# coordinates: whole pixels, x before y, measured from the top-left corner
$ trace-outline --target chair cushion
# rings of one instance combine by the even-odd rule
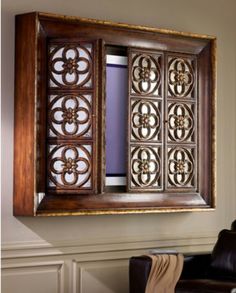
[[[212,253],[212,260],[211,264],[210,275],[212,275],[216,276],[221,279],[227,277],[227,278],[232,280],[236,280],[236,231],[228,230],[225,229],[220,232],[218,238]]]

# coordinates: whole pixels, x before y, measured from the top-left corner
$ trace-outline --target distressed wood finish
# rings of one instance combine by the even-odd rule
[[[215,207],[215,45],[217,40],[213,37],[190,34],[145,27],[40,13],[30,13],[16,17],[15,113],[14,174],[14,216],[106,214],[207,210]],[[105,106],[105,88],[106,68],[105,59],[106,47],[114,48],[115,52],[118,47],[137,55],[148,54],[152,57],[157,54],[161,58],[158,67],[161,76],[160,85],[150,85],[150,93],[140,85],[136,77],[130,90],[129,119],[127,141],[135,156],[140,157],[139,151],[155,153],[153,163],[159,158],[162,172],[159,178],[154,171],[152,188],[147,188],[136,182],[133,187],[128,186],[129,192],[108,192],[105,186],[105,127],[106,123]],[[55,78],[51,72],[58,73],[52,67],[55,62],[50,59],[49,44],[66,44],[76,52],[75,46],[84,42],[94,44],[94,58],[92,78],[94,84],[93,88],[76,87],[62,77],[63,86],[58,86],[57,80],[52,87],[48,87],[48,81]],[[58,159],[57,150],[47,154],[48,146],[53,144],[58,148],[72,148],[75,155],[75,161],[64,162],[67,173],[73,171],[81,150],[85,152],[86,160],[91,162],[91,187],[76,184],[71,188],[64,188],[61,183],[55,188],[49,187],[48,180],[52,167],[50,160]],[[168,174],[168,156],[172,156],[172,147],[184,149],[188,154],[190,161],[196,157],[196,168],[184,188],[177,185],[176,178]],[[78,102],[84,103],[83,109],[88,115],[88,119],[82,120],[83,129],[81,133],[76,126],[71,130],[66,129],[65,123],[58,122],[54,115],[56,104],[61,98],[64,102],[70,99],[74,106],[69,110],[62,101],[61,106],[64,117],[69,124],[77,123],[79,107]],[[170,64],[172,74],[180,65],[189,82],[184,89],[176,88],[176,77],[171,76],[168,87],[168,64]],[[131,112],[146,124],[142,106],[152,112],[153,126],[146,134],[139,129],[136,118],[132,118]],[[177,124],[181,126],[181,111],[186,113],[188,128],[184,133],[176,133],[175,128]],[[194,74],[189,65],[170,63],[176,58],[197,60],[197,65],[193,65]],[[79,68],[70,59],[65,70],[74,72]],[[197,101],[183,97],[190,95],[197,90]],[[192,76],[197,73],[198,84],[194,83],[192,92]],[[184,104],[184,108],[177,109],[180,102]],[[92,126],[92,136],[86,132]],[[92,97],[92,107],[90,103],[90,93]],[[130,183],[132,175],[128,171]],[[53,96],[48,104],[49,95]],[[157,132],[157,123],[161,128]],[[168,119],[172,121],[166,126]],[[50,179],[55,182],[53,175]],[[129,164],[129,171],[133,164]]]

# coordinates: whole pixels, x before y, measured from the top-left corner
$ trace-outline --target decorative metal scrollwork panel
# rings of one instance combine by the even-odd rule
[[[167,187],[172,188],[194,188],[196,180],[196,161],[195,148],[187,147],[173,147],[175,148],[168,147],[168,153],[167,166],[168,178]]]
[[[49,87],[52,88],[79,88],[77,87],[92,88],[93,59],[93,48],[92,44],[88,43],[74,43],[76,44],[71,43],[69,44],[51,44],[49,47]]]
[[[145,96],[149,95],[150,96],[161,96],[161,60],[162,56],[160,55],[144,53],[132,53],[132,62],[130,75],[131,83],[131,94],[136,94]]]
[[[49,102],[48,117],[49,133],[49,137],[60,137],[64,138],[69,137],[81,137],[92,138],[92,95],[90,94],[79,95],[75,94],[66,94],[64,95],[52,95],[49,97],[50,103]]]
[[[168,142],[183,142],[190,143],[195,142],[195,105],[193,104],[179,103],[169,102],[168,105]]]
[[[148,141],[152,140],[157,142],[161,140],[161,101],[141,100],[137,100],[131,99],[131,141]]]
[[[162,152],[160,146],[131,146],[131,180],[130,185],[131,183],[131,189],[162,189]]]
[[[179,98],[194,97],[195,77],[195,70],[194,61],[190,59],[186,58],[178,57],[169,57],[168,60],[168,78],[167,76],[168,84],[168,96],[178,97]]]
[[[92,189],[92,167],[91,163],[92,159],[92,145],[88,144],[62,144],[60,145],[49,145],[48,166],[48,182],[49,188],[64,189],[69,189],[77,192],[82,189]]]

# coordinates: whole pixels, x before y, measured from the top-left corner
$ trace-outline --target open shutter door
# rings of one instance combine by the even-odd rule
[[[163,84],[164,78],[163,73],[163,53],[156,51],[147,51],[130,48],[128,53],[129,63],[129,81],[128,114],[128,159],[127,182],[127,187],[128,191],[136,191],[144,192],[159,191],[163,190],[163,139],[164,135],[163,126],[163,111],[164,107],[163,96],[164,88]]]
[[[92,193],[96,192],[96,174],[95,170],[97,158],[97,127],[96,122],[98,93],[97,92],[97,67],[98,41],[93,42],[89,41],[53,39],[48,42],[48,77],[47,96],[48,102],[47,117],[48,121],[47,126],[47,187],[48,193],[66,193],[75,194]]]

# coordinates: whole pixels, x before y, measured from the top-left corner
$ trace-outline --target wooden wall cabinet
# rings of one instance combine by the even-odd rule
[[[15,93],[14,189],[14,216],[145,213],[159,212],[203,210],[215,208],[215,55],[216,41],[215,37],[191,34],[145,27],[40,13],[30,13],[16,16]],[[126,143],[126,185],[121,188],[108,188],[105,183],[106,171],[105,143],[106,115],[106,55],[110,52],[120,52],[128,58],[128,71]]]

